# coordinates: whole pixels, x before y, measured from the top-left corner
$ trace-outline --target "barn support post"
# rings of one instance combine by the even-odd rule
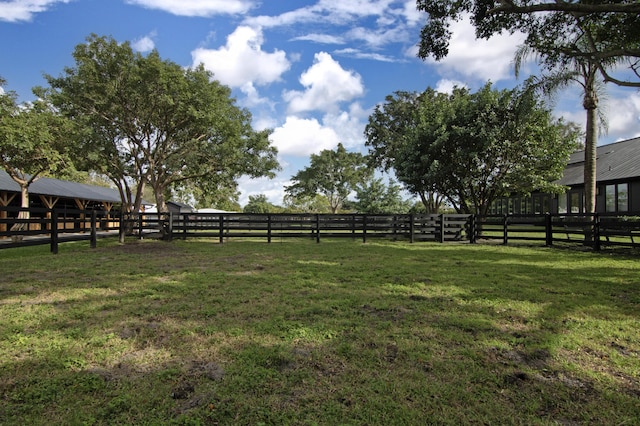
[[[96,248],[97,244],[97,214],[95,210],[92,210],[91,215],[91,222],[90,247],[94,249]]]
[[[55,210],[52,215],[51,222],[51,242],[50,249],[51,253],[56,254],[58,253],[58,214]]]

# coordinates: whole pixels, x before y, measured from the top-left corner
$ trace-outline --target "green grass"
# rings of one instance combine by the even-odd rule
[[[49,254],[46,246],[0,251],[0,425],[44,424],[275,424],[333,425],[484,424],[592,424],[615,425],[640,423],[640,263],[637,257],[545,248],[486,245],[376,242],[287,240],[283,242],[235,241],[221,245],[205,239],[168,242],[144,240],[121,245],[103,240],[91,251],[86,243],[63,243],[57,256]]]

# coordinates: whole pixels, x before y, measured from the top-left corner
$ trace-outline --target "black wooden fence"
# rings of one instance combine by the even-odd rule
[[[31,209],[27,210],[0,206],[0,248],[50,243],[52,252],[57,252],[59,242],[87,240],[95,248],[97,238],[125,233],[141,238],[155,234],[167,239],[200,237],[217,239],[221,242],[235,238],[249,238],[264,239],[268,242],[289,238],[309,238],[319,242],[325,238],[350,238],[365,241],[376,238],[406,240],[412,242],[433,241],[437,242],[464,241],[474,243],[480,241],[493,241],[505,244],[521,242],[551,246],[557,244],[591,245],[596,251],[605,246],[640,247],[640,214],[624,215],[588,215],[564,214],[484,216],[464,214],[400,214],[396,215],[322,214],[163,213],[138,213],[125,216],[102,211]]]
[[[168,213],[164,214],[143,214],[129,216],[129,228],[134,228],[139,236],[156,230],[169,238],[214,237],[222,241],[231,238],[266,238],[268,242],[280,238],[311,238],[319,242],[323,238],[347,238],[360,239],[364,242],[371,238],[406,239],[412,241],[455,241],[468,240],[471,233],[471,216],[454,214],[442,215],[373,215],[351,214],[285,214],[183,213],[179,214]]]

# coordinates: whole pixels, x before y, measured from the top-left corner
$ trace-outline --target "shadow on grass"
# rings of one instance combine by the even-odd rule
[[[216,244],[191,241],[170,243],[155,242],[103,247],[89,253],[64,252],[54,266],[34,260],[21,274],[0,280],[0,310],[4,360],[0,372],[0,416],[10,424],[80,423],[117,424],[149,422],[267,424],[331,424],[346,422],[355,424],[494,423],[584,422],[614,424],[640,417],[638,314],[640,310],[638,266],[629,260],[546,249],[347,242],[247,243]]]

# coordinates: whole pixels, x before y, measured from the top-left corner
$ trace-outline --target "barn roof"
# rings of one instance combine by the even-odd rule
[[[640,137],[596,147],[596,154],[597,158],[596,163],[596,181],[601,182],[614,181],[623,179],[640,178]],[[568,186],[575,185],[579,185],[584,183],[584,151],[578,151],[571,155],[563,176],[557,183]]]
[[[29,186],[29,194],[79,199],[93,201],[113,202],[117,203],[122,202],[118,190],[110,188],[67,181],[56,179],[43,177],[38,179]],[[0,169],[0,191],[20,192],[20,187],[5,171]]]

